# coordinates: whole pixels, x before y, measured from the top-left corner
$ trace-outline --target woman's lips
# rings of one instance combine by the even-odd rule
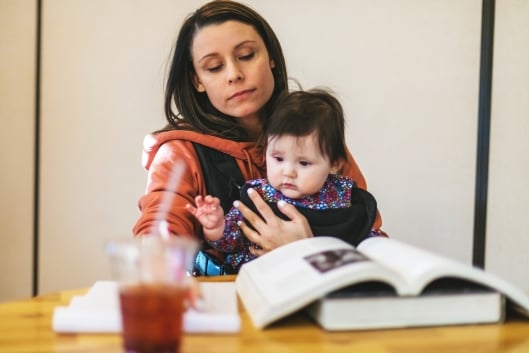
[[[249,89],[247,90],[239,91],[230,96],[228,99],[229,100],[235,99],[242,98],[250,94],[254,91],[253,89]]]

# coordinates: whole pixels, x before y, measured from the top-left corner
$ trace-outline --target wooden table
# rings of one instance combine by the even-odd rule
[[[207,353],[212,352],[237,352],[252,353],[269,352],[280,353],[284,352],[301,353],[309,352],[328,353],[358,353],[362,352],[379,353],[426,353],[447,352],[451,353],[504,352],[529,352],[529,321],[512,316],[506,323],[499,325],[479,325],[427,328],[340,332],[325,332],[313,323],[303,313],[297,313],[279,322],[264,330],[256,330],[241,305],[242,332],[232,335],[184,335],[181,352]],[[115,334],[57,334],[52,331],[51,320],[54,307],[68,304],[73,295],[84,293],[87,290],[75,290],[40,296],[26,300],[0,303],[0,353],[44,353],[59,352],[86,353],[90,352],[107,353],[122,353],[120,336]]]

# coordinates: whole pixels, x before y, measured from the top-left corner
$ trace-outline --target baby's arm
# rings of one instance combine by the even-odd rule
[[[203,197],[199,195],[195,199],[196,207],[190,204],[186,204],[186,209],[200,222],[203,228],[204,236],[210,241],[216,241],[222,237],[225,226],[224,216],[222,207],[220,205],[220,200],[216,197],[209,195]]]

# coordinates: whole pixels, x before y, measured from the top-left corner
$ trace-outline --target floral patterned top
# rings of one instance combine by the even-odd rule
[[[345,176],[330,174],[321,189],[316,193],[301,199],[292,199],[285,196],[280,192],[271,186],[266,179],[256,179],[248,181],[242,189],[245,190],[250,187],[256,190],[266,202],[273,205],[282,200],[300,208],[304,208],[314,210],[324,210],[350,208],[351,204],[351,192],[354,186],[353,182],[349,177]],[[223,237],[215,241],[207,242],[214,248],[220,251],[227,253],[226,262],[238,272],[241,265],[255,258],[249,251],[249,246],[254,246],[244,235],[237,224],[239,221],[243,221],[242,214],[233,206],[225,216],[225,227]],[[308,219],[309,223],[312,221]]]

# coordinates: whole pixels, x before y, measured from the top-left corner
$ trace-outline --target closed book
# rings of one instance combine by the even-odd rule
[[[310,304],[306,308],[307,313],[323,328],[330,331],[382,329],[427,326],[500,323],[505,319],[505,297],[499,292],[478,286],[464,289],[459,288],[433,289],[427,290],[419,296],[399,296],[387,288],[362,288],[362,286],[352,286],[345,289],[333,292]]]

